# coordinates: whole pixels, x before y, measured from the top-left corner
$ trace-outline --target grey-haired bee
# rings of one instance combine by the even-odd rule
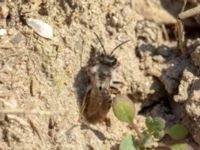
[[[110,54],[107,54],[105,49],[100,39],[97,34],[95,34],[103,49],[103,52],[96,51],[94,47],[92,47],[91,54],[90,58],[86,67],[85,68],[90,80],[89,86],[87,87],[87,91],[85,94],[81,107],[81,118],[84,117],[87,121],[91,123],[95,123],[103,121],[107,119],[106,117],[109,110],[111,106],[112,101],[111,94],[112,92],[119,93],[119,90],[114,86],[117,84],[122,83],[114,81],[115,77],[115,72],[116,68],[120,65],[117,59],[114,55],[115,50],[124,44],[128,42],[128,41],[123,42],[117,46],[112,50]]]

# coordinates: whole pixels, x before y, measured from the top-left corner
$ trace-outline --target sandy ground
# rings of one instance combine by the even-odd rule
[[[84,150],[117,150],[120,142],[124,136],[134,132],[128,128],[126,124],[118,121],[114,116],[112,110],[107,114],[111,120],[111,127],[107,127],[104,123],[94,124],[86,124],[78,121],[79,115],[79,108],[81,101],[80,97],[84,94],[86,87],[84,76],[81,72],[81,67],[86,65],[90,55],[91,45],[100,50],[100,45],[94,34],[95,31],[101,38],[107,51],[111,51],[115,46],[126,40],[130,40],[130,42],[123,46],[115,53],[120,63],[119,69],[117,71],[117,78],[125,84],[121,90],[123,94],[127,95],[136,102],[137,108],[140,113],[135,120],[142,131],[144,124],[145,117],[149,115],[163,117],[167,122],[167,126],[177,122],[181,122],[189,128],[191,134],[185,141],[194,146],[195,150],[199,150],[200,138],[200,80],[199,75],[200,59],[200,45],[199,32],[191,32],[194,27],[198,27],[198,16],[192,20],[187,20],[185,23],[189,30],[186,30],[187,48],[184,55],[177,47],[177,42],[174,37],[174,25],[176,22],[176,17],[182,6],[182,1],[162,0],[159,1],[155,0],[133,1],[129,0],[87,0],[83,1],[79,0],[45,0],[31,1],[0,0],[0,28],[6,29],[7,34],[0,37],[0,149],[62,149],[73,150],[77,149]],[[25,21],[29,18],[39,19],[49,24],[53,29],[54,35],[52,39],[47,39],[40,36],[29,27]],[[198,1],[190,0],[188,6],[189,8],[197,5]]]

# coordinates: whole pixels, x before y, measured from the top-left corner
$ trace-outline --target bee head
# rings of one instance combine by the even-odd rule
[[[116,57],[115,57],[112,55],[108,55],[102,54],[99,58],[100,63],[111,67],[115,66],[117,64],[117,60]]]

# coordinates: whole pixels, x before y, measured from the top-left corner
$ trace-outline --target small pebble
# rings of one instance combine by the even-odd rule
[[[35,32],[41,36],[45,38],[52,39],[53,37],[53,31],[51,26],[44,22],[40,20],[36,19],[34,19],[30,18],[26,20],[27,24],[28,24],[28,26],[32,27]]]
[[[7,33],[8,32],[4,29],[0,29],[0,36],[6,35]]]

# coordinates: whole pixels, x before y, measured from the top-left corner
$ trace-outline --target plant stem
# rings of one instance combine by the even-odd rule
[[[142,141],[144,137],[143,136],[139,130],[137,126],[134,122],[132,122],[131,127],[134,129],[138,136],[140,141]]]

